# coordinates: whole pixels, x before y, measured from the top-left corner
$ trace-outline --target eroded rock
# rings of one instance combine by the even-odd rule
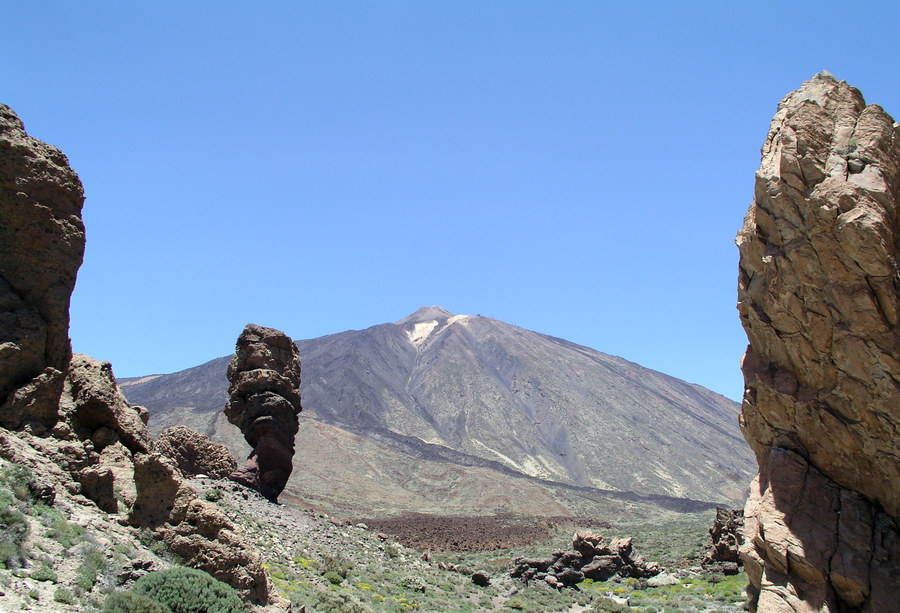
[[[245,464],[231,475],[231,479],[255,489],[274,502],[283,490],[291,473],[294,450],[294,439],[298,431],[298,415],[302,409],[299,389],[301,368],[299,353],[293,341],[284,333],[274,329],[248,324],[238,339],[235,354],[228,368],[229,390],[230,397],[224,411],[230,422],[239,427],[253,450]]]
[[[517,558],[511,577],[521,579],[527,583],[531,581],[544,581],[554,587],[574,586],[587,578],[599,581],[605,581],[617,576],[624,578],[628,577],[645,578],[657,575],[661,570],[657,562],[649,562],[642,556],[636,556],[633,551],[632,538],[613,539],[608,545],[602,536],[593,532],[578,532],[573,537],[573,551],[554,551],[550,558]]]
[[[8,106],[0,104],[0,260],[0,425],[14,430],[28,424],[39,430],[52,427],[55,421],[56,405],[71,352],[68,334],[70,298],[84,253],[85,236],[81,213],[84,197],[81,182],[61,151],[26,134],[23,123]],[[26,393],[14,396],[17,389],[30,386]]]
[[[156,450],[173,460],[184,475],[190,476],[205,475],[214,479],[220,479],[227,478],[237,467],[236,461],[226,446],[213,442],[206,436],[196,432],[184,426],[174,426],[162,432],[156,442]]]
[[[168,550],[181,557],[189,567],[201,569],[235,588],[247,602],[266,605],[272,596],[272,589],[257,549],[238,535],[234,525],[215,505],[200,499],[197,492],[187,484],[173,461],[158,453],[136,455],[134,462],[134,478],[137,496],[129,517],[130,525],[151,529],[166,545]]]
[[[739,573],[739,567],[742,563],[739,550],[743,542],[744,520],[744,509],[731,510],[717,506],[713,527],[709,528],[710,538],[706,546],[701,565],[709,570],[717,570],[727,575]]]
[[[891,117],[878,105],[866,105],[859,91],[823,72],[783,99],[772,122],[756,177],[755,197],[736,240],[741,254],[737,306],[750,344],[742,362],[745,384],[740,426],[757,458],[760,470],[745,509],[745,542],[741,551],[753,592],[751,605],[761,611],[900,611],[900,551],[897,523],[900,516],[900,457],[896,443],[900,420],[900,272],[898,261],[900,222],[900,131]]]

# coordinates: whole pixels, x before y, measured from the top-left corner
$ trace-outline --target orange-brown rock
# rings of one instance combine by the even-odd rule
[[[184,475],[190,476],[203,475],[216,479],[227,478],[237,467],[236,461],[226,446],[213,442],[206,436],[184,426],[174,426],[162,432],[155,443],[157,451],[173,460]]]
[[[892,118],[878,105],[867,105],[859,91],[823,72],[781,101],[764,145],[752,204],[736,240],[741,254],[737,306],[750,343],[742,364],[745,382],[740,425],[757,458],[760,470],[745,509],[745,543],[741,551],[752,586],[753,607],[761,611],[817,611],[900,612],[900,449],[896,439],[900,426],[900,272],[900,130]]]
[[[235,354],[228,368],[229,390],[230,398],[224,410],[229,422],[239,427],[253,450],[245,464],[233,473],[230,478],[255,489],[268,499],[274,502],[283,490],[291,473],[294,450],[294,439],[298,431],[298,415],[302,409],[299,389],[301,370],[299,352],[293,341],[281,331],[248,323],[238,339]]]
[[[0,425],[15,429],[30,424],[35,431],[42,431],[55,423],[56,405],[71,352],[68,334],[70,297],[83,256],[85,241],[84,227],[80,216],[84,198],[81,182],[61,150],[26,135],[23,123],[8,106],[0,104],[0,254]]]
[[[270,601],[272,587],[264,570],[259,552],[254,546],[241,538],[230,520],[214,505],[200,499],[197,493],[185,480],[173,461],[159,453],[136,454],[134,461],[134,478],[137,496],[129,517],[130,525],[151,529],[170,551],[181,557],[188,566],[201,569],[238,590],[245,601],[265,605]]]

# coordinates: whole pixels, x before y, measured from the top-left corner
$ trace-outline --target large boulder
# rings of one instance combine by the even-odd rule
[[[174,461],[183,474],[188,476],[205,475],[214,479],[225,479],[237,468],[237,463],[228,448],[224,445],[212,441],[206,436],[190,429],[185,426],[173,426],[162,432],[156,442],[156,450]]]
[[[238,339],[235,354],[227,370],[230,398],[224,410],[229,422],[239,427],[248,443],[253,449],[245,464],[231,475],[231,479],[255,489],[274,502],[283,490],[291,473],[295,437],[298,431],[298,415],[302,409],[299,389],[301,369],[299,352],[293,341],[281,331],[248,323]]]
[[[741,553],[751,582],[752,606],[761,611],[900,611],[900,532],[900,457],[896,437],[900,426],[900,286],[900,128],[879,105],[867,105],[859,91],[823,72],[783,99],[769,129],[756,179],[754,200],[736,240],[740,251],[738,310],[750,344],[742,362],[745,384],[740,424],[760,466],[745,509],[745,541]]]
[[[61,150],[26,135],[23,123],[8,106],[0,104],[0,254],[0,425],[15,429],[29,424],[39,432],[55,424],[56,404],[71,353],[68,331],[70,298],[84,253],[85,236],[81,213],[84,197],[82,184]]]

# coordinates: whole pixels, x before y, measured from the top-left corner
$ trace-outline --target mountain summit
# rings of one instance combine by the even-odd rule
[[[396,322],[396,325],[403,326],[431,321],[439,321],[447,319],[455,315],[440,306],[423,306],[410,315]]]
[[[298,342],[304,373],[301,389],[305,418],[302,418],[294,474],[301,481],[312,472],[328,484],[326,489],[308,481],[300,483],[293,477],[285,493],[329,498],[395,492],[385,497],[385,505],[409,496],[444,509],[447,486],[428,481],[428,470],[452,483],[473,468],[533,483],[710,501],[739,501],[754,468],[752,455],[736,425],[739,405],[706,389],[567,341],[522,329],[488,317],[455,315],[439,306],[425,307],[395,322]],[[127,398],[150,409],[152,430],[183,422],[235,448],[236,455],[246,453],[229,440],[221,416],[227,384],[224,379],[226,357],[176,374],[122,381]],[[492,511],[515,507],[515,500],[492,501]],[[361,482],[352,475],[353,469],[368,474]],[[339,479],[347,482],[343,491],[333,486]]]

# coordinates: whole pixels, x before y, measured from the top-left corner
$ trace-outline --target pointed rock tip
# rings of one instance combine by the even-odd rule
[[[433,306],[423,306],[410,315],[396,322],[395,325],[404,325],[412,323],[417,323],[426,321],[441,320],[449,318],[453,316],[453,314],[440,306],[435,305]]]

